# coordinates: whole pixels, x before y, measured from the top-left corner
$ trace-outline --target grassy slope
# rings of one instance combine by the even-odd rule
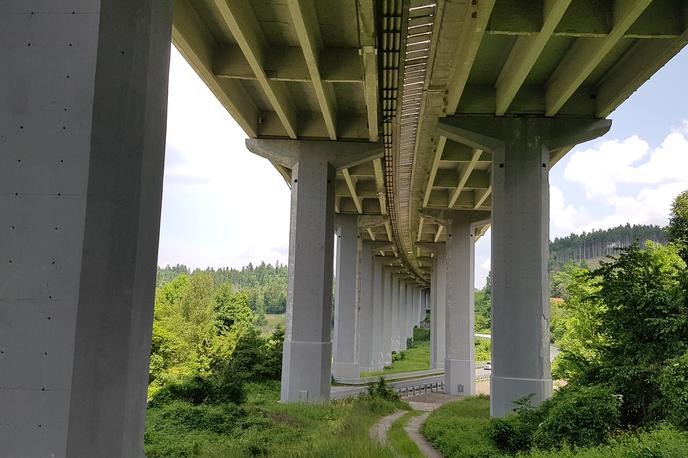
[[[255,456],[292,457],[392,457],[391,452],[368,437],[368,430],[378,418],[399,408],[398,404],[376,400],[344,400],[321,404],[282,404],[278,402],[279,384],[275,382],[267,384],[251,384],[248,388],[248,400],[240,407],[229,404],[193,406],[182,402],[175,402],[162,407],[150,408],[148,412],[146,435],[146,453],[149,458],[163,457],[168,458],[197,456],[202,457],[232,457]]]
[[[266,321],[265,325],[261,326],[261,330],[263,334],[268,334],[272,333],[277,326],[280,325],[284,327],[285,323],[285,314],[266,314],[265,317]]]
[[[479,457],[505,457],[492,444],[486,433],[486,428],[489,422],[489,398],[485,396],[478,396],[446,404],[433,412],[426,421],[421,430],[428,440],[446,457],[474,458]],[[642,458],[649,457],[676,458],[688,456],[688,432],[680,432],[666,428],[661,428],[636,435],[628,434],[621,436],[608,445],[572,451],[567,449],[554,452],[533,452],[519,457],[546,458],[572,457],[579,458],[624,458],[633,457]]]
[[[416,327],[414,330],[414,337],[415,347],[401,351],[406,357],[402,360],[394,361],[391,367],[386,367],[383,371],[365,372],[361,372],[361,377],[365,377],[424,370],[430,369],[430,330]]]
[[[423,458],[424,456],[420,451],[417,446],[406,433],[404,429],[411,417],[420,415],[420,412],[414,411],[410,411],[393,423],[388,433],[388,439],[392,448],[397,455],[407,458]]]

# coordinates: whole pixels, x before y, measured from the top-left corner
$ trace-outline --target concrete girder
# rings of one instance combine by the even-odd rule
[[[297,122],[294,104],[288,91],[282,82],[269,81],[264,66],[267,44],[259,25],[247,0],[213,0],[219,13],[231,31],[243,53],[261,88],[270,102],[288,136],[293,139],[297,139]]]
[[[317,154],[333,166],[336,170],[349,169],[360,164],[366,163],[383,156],[383,147],[380,143],[360,142],[299,141],[278,139],[246,139],[246,146],[248,150],[257,155],[291,168],[298,162],[301,157]],[[349,174],[354,175],[350,169]]]
[[[313,0],[288,0],[287,4],[290,11],[298,39],[301,46],[311,80],[325,123],[330,139],[336,141],[337,135],[335,122],[336,102],[334,92],[332,88],[322,81],[320,70],[320,57],[323,46],[320,34],[320,28]]]

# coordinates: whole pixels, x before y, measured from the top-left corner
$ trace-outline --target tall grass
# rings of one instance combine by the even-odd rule
[[[405,406],[405,404],[367,397],[310,404],[282,404],[278,402],[279,383],[250,384],[247,388],[247,401],[239,406],[229,403],[225,404],[196,406],[180,401],[149,409],[146,434],[146,453],[149,458],[216,457],[238,457],[259,456],[282,457],[392,457],[391,452],[369,437],[368,431],[378,418]]]

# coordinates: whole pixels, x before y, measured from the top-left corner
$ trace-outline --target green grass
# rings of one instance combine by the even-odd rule
[[[361,377],[366,377],[399,373],[426,370],[430,369],[430,342],[420,342],[415,347],[403,351],[405,358],[402,360],[394,361],[390,367],[385,367],[383,371],[365,372],[361,372]]]
[[[443,456],[461,458],[493,458],[511,456],[502,454],[493,444],[487,435],[487,426],[489,422],[489,398],[485,396],[477,396],[446,404],[433,412],[420,429],[423,434]],[[573,450],[566,448],[556,451],[534,451],[528,454],[518,454],[522,458],[655,458],[682,458],[688,456],[688,432],[675,430],[669,427],[660,427],[656,429],[645,431],[638,434],[630,433],[623,434],[612,440],[609,444],[596,447]]]
[[[485,396],[477,396],[446,404],[436,410],[430,415],[421,428],[423,434],[443,456],[468,458],[481,457],[498,457],[502,455],[487,436],[485,431],[489,423],[489,398]]]
[[[415,416],[420,415],[420,412],[414,411],[410,411],[393,423],[388,433],[388,439],[392,448],[397,455],[407,458],[423,458],[424,455],[422,454],[415,443],[410,438],[407,434],[404,429],[410,419]]]
[[[261,333],[265,335],[266,334],[271,334],[278,325],[285,326],[285,314],[265,314],[266,324],[261,326]]]
[[[415,327],[414,330],[414,347],[408,349],[401,352],[404,356],[404,359],[394,361],[390,367],[385,367],[383,371],[363,372],[359,375],[362,377],[367,377],[391,374],[417,371],[430,370],[430,333],[429,329]]]
[[[368,431],[378,418],[405,406],[405,404],[366,398],[341,400],[317,404],[282,404],[278,402],[279,392],[279,382],[272,382],[263,384],[248,384],[247,389],[247,401],[239,406],[232,404],[203,405],[196,406],[183,402],[177,401],[158,407],[148,409],[147,425],[145,439],[145,451],[149,458],[270,456],[277,457],[393,457],[391,451],[369,438]]]

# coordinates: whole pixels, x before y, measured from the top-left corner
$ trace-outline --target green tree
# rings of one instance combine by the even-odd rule
[[[688,349],[688,303],[686,295],[686,265],[679,256],[674,246],[663,246],[648,242],[644,250],[635,244],[624,250],[620,256],[602,264],[590,274],[588,286],[595,289],[581,301],[592,311],[592,330],[597,338],[584,346],[595,356],[579,366],[580,372],[570,379],[573,384],[607,384],[623,396],[622,417],[623,424],[638,425],[664,418],[666,414],[663,410],[661,400],[662,396],[658,381],[660,372],[669,359],[682,355]]]
[[[676,245],[684,262],[688,263],[688,191],[684,191],[675,198],[672,204],[670,221],[668,228],[669,240]]]

